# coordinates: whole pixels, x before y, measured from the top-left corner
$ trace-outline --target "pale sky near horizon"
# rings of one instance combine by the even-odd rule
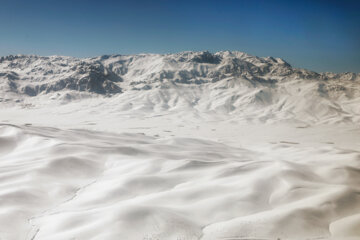
[[[19,0],[0,0],[0,56],[14,54],[61,55],[84,57],[106,54],[131,54],[148,52],[153,53],[170,53],[184,51],[195,51],[208,50],[212,52],[224,50],[236,50],[259,56],[281,57],[294,66],[321,72],[325,71],[338,72],[360,72],[360,1],[287,1],[283,0],[273,1],[257,1],[233,0],[215,1],[210,0],[156,1],[135,0],[117,1],[89,1],[81,0],[75,1],[35,0],[31,1]]]

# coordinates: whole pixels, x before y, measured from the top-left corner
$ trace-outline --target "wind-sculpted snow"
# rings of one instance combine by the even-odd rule
[[[183,109],[185,103],[200,114],[210,112],[235,115],[253,122],[253,113],[260,110],[261,116],[254,121],[273,122],[291,119],[305,121],[312,123],[359,122],[360,108],[359,74],[349,73],[340,74],[324,73],[320,74],[302,69],[294,69],[282,59],[269,57],[261,58],[238,52],[218,52],[214,54],[207,52],[184,52],[176,54],[166,54],[112,55],[83,59],[55,56],[47,57],[18,55],[0,58],[0,82],[1,102],[25,106],[51,105],[68,103],[77,99],[110,97],[117,98],[117,105],[134,106],[151,110],[160,109],[167,111],[171,109]],[[133,107],[123,107],[131,112]]]
[[[359,151],[340,149],[332,146],[306,147],[289,142],[254,146],[251,150],[243,147],[231,147],[214,141],[175,137],[163,138],[151,137],[140,134],[114,134],[81,130],[62,130],[54,128],[22,127],[11,125],[0,125],[0,200],[1,204],[0,225],[0,238],[10,240],[74,239],[83,240],[100,239],[104,240],[123,239],[159,240],[180,239],[208,240],[223,239],[355,239],[359,236],[360,212],[360,155]]]

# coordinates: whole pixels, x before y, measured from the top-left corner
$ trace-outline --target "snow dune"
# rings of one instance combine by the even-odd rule
[[[54,128],[6,125],[0,126],[0,198],[1,202],[0,229],[0,239],[203,239],[358,239],[360,219],[360,151],[340,149],[327,144],[322,147],[306,147],[289,142],[256,146],[252,149],[233,147],[217,142],[192,138],[169,137],[165,138],[148,137],[142,134],[115,134],[82,130],[62,130]]]

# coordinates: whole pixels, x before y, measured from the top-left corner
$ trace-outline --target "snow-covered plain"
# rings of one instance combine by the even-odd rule
[[[187,52],[172,54],[115,55],[84,59],[67,57],[9,56],[0,58],[0,240],[82,239],[176,240],[261,239],[301,240],[310,239],[360,240],[360,75],[352,73],[319,73],[293,68],[283,60],[269,57],[261,58],[238,52],[204,52]]]

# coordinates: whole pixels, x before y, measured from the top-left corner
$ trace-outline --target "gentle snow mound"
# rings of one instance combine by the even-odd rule
[[[303,147],[284,143],[257,150],[237,148],[206,140],[187,138],[174,138],[160,139],[139,134],[112,134],[82,130],[61,130],[54,128],[22,127],[3,124],[0,128],[0,197],[1,201],[0,238],[9,240],[26,239],[87,239],[160,239],[201,239],[205,240],[228,239],[329,239],[333,236],[339,239],[350,239],[357,236],[360,210],[359,152],[339,149],[331,147]]]

